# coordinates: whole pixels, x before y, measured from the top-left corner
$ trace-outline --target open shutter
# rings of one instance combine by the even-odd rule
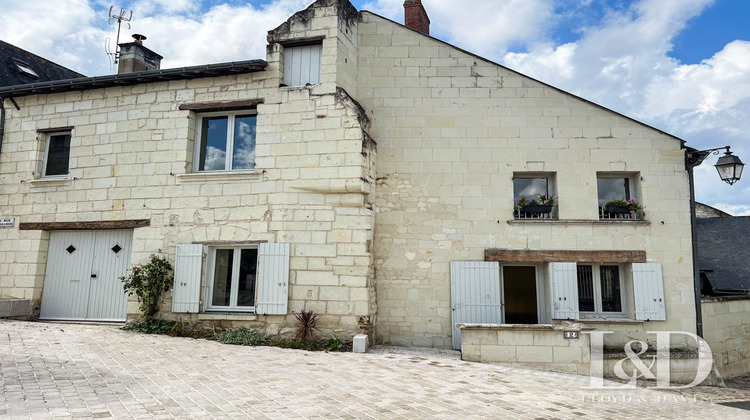
[[[634,293],[635,315],[637,320],[666,320],[662,271],[661,264],[655,263],[633,263],[632,268]]]
[[[289,279],[289,266],[290,248],[289,244],[277,243],[263,243],[259,245],[258,260],[257,291],[257,296],[255,312],[259,314],[274,315],[287,315],[287,310]]]
[[[577,267],[576,263],[569,263],[550,263],[549,266],[553,305],[552,319],[579,319],[579,314],[578,292],[577,281]]]
[[[454,349],[460,349],[461,345],[460,329],[455,326],[460,323],[484,323],[497,324],[501,323],[502,308],[500,286],[500,271],[498,262],[472,261],[452,261],[450,265],[452,312],[452,343]]]
[[[179,313],[196,313],[199,311],[200,289],[202,274],[203,246],[199,244],[178,244],[176,247],[176,255],[174,273],[174,285],[172,295],[172,312]]]

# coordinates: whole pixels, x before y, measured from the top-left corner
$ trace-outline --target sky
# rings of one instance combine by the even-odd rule
[[[729,146],[743,161],[750,164],[750,24],[750,0],[423,0],[431,21],[431,35],[520,72],[624,114],[686,140],[688,146],[700,149]],[[164,56],[162,68],[265,58],[266,34],[313,0],[118,0],[113,11],[133,10],[131,22],[123,25],[119,42],[130,42],[133,32],[147,35],[146,46]],[[118,28],[108,17],[112,0],[0,0],[0,39],[90,76],[114,73],[105,48],[113,52]],[[711,156],[695,171],[697,200],[734,214],[750,216],[750,172],[733,187],[721,182],[713,166],[718,156]],[[368,10],[403,23],[403,0],[356,0],[352,2],[359,10]]]

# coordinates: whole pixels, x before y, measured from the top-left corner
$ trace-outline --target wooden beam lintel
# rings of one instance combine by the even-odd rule
[[[582,251],[560,250],[515,250],[493,249],[485,249],[485,261],[512,262],[566,262],[589,263],[646,263],[646,251],[621,250],[607,251]]]
[[[91,230],[114,229],[131,229],[150,226],[150,219],[133,219],[131,220],[107,221],[75,222],[33,222],[19,223],[19,230],[42,230],[46,231],[63,230]]]

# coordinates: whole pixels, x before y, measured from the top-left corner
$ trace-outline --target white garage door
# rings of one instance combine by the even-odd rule
[[[132,230],[105,230],[101,231],[51,231],[41,309],[40,319],[53,320],[125,321],[127,298],[119,278],[126,275],[130,262]]]

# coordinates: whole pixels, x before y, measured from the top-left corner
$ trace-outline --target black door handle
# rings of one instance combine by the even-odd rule
[[[91,274],[91,278],[97,278],[97,274]]]

